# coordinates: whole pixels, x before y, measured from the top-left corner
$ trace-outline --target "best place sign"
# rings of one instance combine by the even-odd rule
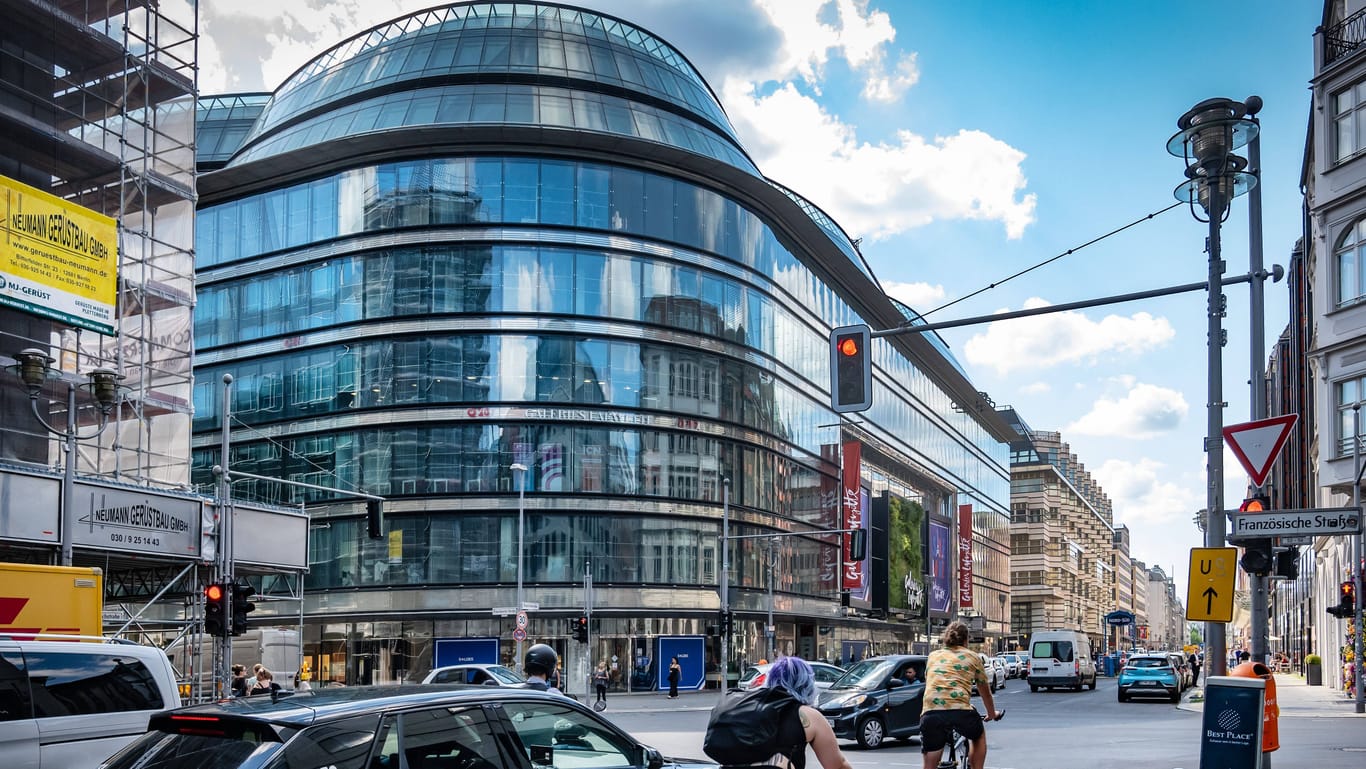
[[[1361,530],[1361,513],[1359,508],[1339,508],[1288,510],[1257,512],[1233,512],[1229,515],[1231,523],[1228,540],[1235,541],[1282,536],[1326,536],[1360,534]]]

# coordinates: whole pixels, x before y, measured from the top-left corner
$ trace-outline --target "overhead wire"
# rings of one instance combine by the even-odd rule
[[[1052,257],[970,293],[924,313],[918,314],[920,319],[976,296],[1060,259],[1153,218],[1184,204],[1177,202],[1095,238],[1058,254]]]

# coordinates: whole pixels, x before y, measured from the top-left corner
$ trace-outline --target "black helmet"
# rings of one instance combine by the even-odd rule
[[[548,676],[558,665],[558,655],[552,647],[544,644],[535,644],[526,651],[523,664],[524,672],[528,675],[537,675]]]

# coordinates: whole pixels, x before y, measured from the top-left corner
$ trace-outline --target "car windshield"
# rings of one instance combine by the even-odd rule
[[[521,675],[510,669],[499,665],[486,668],[487,672],[504,685],[517,685],[525,682],[525,680]]]
[[[1128,666],[1134,668],[1167,668],[1171,666],[1170,660],[1153,657],[1137,657],[1130,660]]]
[[[831,690],[858,689],[865,689],[874,687],[880,684],[887,676],[891,663],[884,660],[866,660],[853,664],[841,678],[831,685]]]

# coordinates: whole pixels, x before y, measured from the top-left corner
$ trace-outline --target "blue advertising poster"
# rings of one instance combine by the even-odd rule
[[[1264,680],[1256,679],[1216,676],[1207,679],[1201,733],[1200,769],[1244,769],[1261,765],[1262,733],[1264,710]]]
[[[455,639],[436,639],[435,646],[433,668],[461,664],[499,664],[499,638],[457,638]]]
[[[656,684],[659,689],[668,690],[668,675],[671,659],[677,656],[681,669],[681,675],[678,687],[681,690],[699,690],[704,686],[706,658],[705,638],[701,636],[666,636],[657,638]]]
[[[929,611],[934,615],[947,616],[949,611],[953,592],[953,550],[950,546],[950,530],[947,524],[933,519],[929,521],[929,540],[930,556],[929,560],[930,582]]]

